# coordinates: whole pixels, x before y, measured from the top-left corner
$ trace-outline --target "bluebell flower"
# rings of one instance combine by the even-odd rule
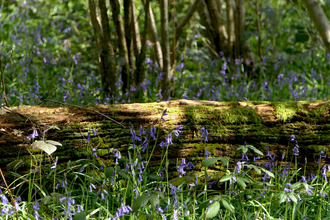
[[[39,218],[39,214],[37,210],[41,209],[39,208],[39,204],[37,200],[32,206],[33,206],[33,210],[35,219],[38,220]]]
[[[97,136],[95,135],[99,132],[96,130],[92,130],[94,136]]]
[[[181,130],[183,126],[181,125],[178,126],[178,127],[173,130],[175,136],[178,137],[179,137],[179,135],[181,132],[180,128]]]
[[[209,155],[210,157],[211,155],[210,151],[206,150],[205,151],[205,159],[208,159]]]
[[[319,164],[320,163],[322,158],[326,158],[326,155],[324,155],[325,153],[325,148],[323,148],[322,152],[321,150],[319,154],[320,156],[317,162]]]
[[[137,141],[141,141],[141,140],[136,134],[132,124],[129,126],[129,127],[132,138],[132,143],[134,143],[137,139]]]
[[[97,148],[93,148],[92,151],[91,155],[95,156],[96,159],[98,157],[96,153],[98,150]]]
[[[200,131],[201,135],[201,141],[200,143],[201,145],[204,137],[205,142],[208,142],[208,138],[207,137],[209,134],[205,127],[202,127]]]
[[[173,212],[172,220],[178,220],[178,210],[176,209],[174,209],[174,214]]]
[[[290,183],[287,183],[284,188],[284,191],[288,193],[293,191],[290,189],[291,185]]]
[[[289,197],[286,197],[286,199],[288,203],[292,201],[291,200]]]
[[[150,132],[151,138],[152,136],[155,142],[156,140],[156,135],[155,137],[156,133],[156,128],[155,127],[151,127]]]
[[[88,132],[87,137],[87,143],[89,143],[89,140],[91,136],[91,134],[92,133]]]
[[[291,141],[294,141],[295,139],[295,135],[292,134],[291,137]]]
[[[51,169],[55,169],[57,167],[58,157],[59,156],[56,156],[54,164],[55,165],[51,167]]]
[[[142,152],[146,152],[144,151],[146,150],[148,146],[148,142],[147,137],[144,137],[144,140],[142,144]]]
[[[163,117],[169,114],[167,114],[167,109],[165,109],[162,114],[161,118],[165,123],[166,121]]]

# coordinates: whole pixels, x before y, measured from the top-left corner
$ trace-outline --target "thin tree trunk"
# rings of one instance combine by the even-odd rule
[[[116,28],[118,39],[118,47],[120,56],[124,58],[125,59],[125,63],[122,67],[122,72],[121,70],[123,86],[122,89],[123,93],[125,93],[125,90],[129,90],[128,85],[129,87],[129,81],[128,83],[129,77],[129,63],[127,46],[125,34],[124,30],[124,26],[120,12],[120,5],[119,0],[109,0],[112,10],[112,14],[114,23]]]
[[[228,44],[227,42],[228,50],[228,55],[231,59],[231,63],[233,63],[235,57],[233,53],[235,48],[234,48],[236,36],[235,35],[235,20],[234,15],[235,11],[234,6],[234,0],[226,0],[227,7],[226,5],[227,13],[227,19],[228,37]]]
[[[116,87],[117,77],[115,65],[114,63],[109,61],[109,58],[114,56],[114,51],[111,42],[110,34],[109,19],[107,13],[106,3],[105,0],[99,0],[99,6],[101,14],[102,36],[101,47],[102,45],[101,60],[103,70],[101,73],[105,75],[101,75],[103,84],[103,91],[107,94],[111,95],[115,95],[116,91],[117,91]]]
[[[148,30],[149,22],[149,15],[148,11],[149,7],[149,0],[146,0],[144,5],[145,11],[145,19],[143,37],[142,35],[141,44],[142,44],[141,49],[137,57],[136,58],[137,61],[136,66],[137,85],[139,85],[144,82],[145,78],[145,68],[144,63],[146,56],[147,45],[146,44]]]
[[[239,38],[239,42],[238,40],[239,46],[239,51],[241,52],[238,54],[243,56],[244,62],[245,72],[247,72],[249,77],[253,78],[257,76],[257,70],[255,70],[255,63],[253,54],[248,41],[242,42],[241,39],[241,32],[245,30],[246,14],[245,0],[236,0],[238,1],[237,6],[237,10],[239,18],[238,20],[239,26],[238,31],[239,29],[239,34],[237,35]]]
[[[97,11],[96,6],[94,0],[88,0],[89,15],[90,19],[91,26],[93,30],[95,40],[97,48],[97,51],[101,51],[102,47],[101,46],[102,36],[100,35],[101,33],[101,28],[100,23],[97,18]],[[101,75],[101,76],[105,75],[103,67],[103,65],[101,62],[101,54],[99,53],[97,54],[99,63],[98,68],[99,72]]]
[[[161,17],[161,40],[163,56],[163,69],[164,75],[163,73],[162,88],[162,93],[163,99],[167,99],[167,97],[169,94],[169,88],[170,78],[172,77],[171,72],[171,65],[170,54],[169,35],[169,31],[168,10],[168,0],[160,0],[161,4],[160,3]]]
[[[212,27],[213,25],[214,33],[214,39],[216,51],[219,53],[221,51],[225,52],[226,55],[228,53],[226,45],[228,40],[228,35],[221,17],[220,13],[218,9],[218,5],[215,0],[205,0],[208,12],[210,16],[211,22]]]
[[[320,5],[319,4],[317,0],[303,0],[309,13],[312,20],[321,36],[322,37],[325,48],[330,52],[330,23]]]
[[[261,13],[259,9],[259,4],[258,0],[256,0],[255,7],[256,13],[258,17],[257,22],[257,30],[259,34],[258,41],[258,48],[259,62],[262,62],[262,52],[261,31]],[[276,35],[277,34],[274,34],[274,38]]]
[[[202,0],[201,4],[199,5],[202,7],[198,7],[198,11],[200,18],[200,20],[201,24],[206,28],[203,30],[205,38],[209,39],[210,43],[210,47],[217,53],[221,52],[220,51],[216,51],[216,44],[214,36],[216,36],[213,25],[212,26],[210,15],[209,15],[205,1],[206,0]]]
[[[149,3],[149,10],[150,28],[150,33],[151,40],[153,44],[153,48],[156,59],[157,62],[159,67],[162,69],[163,67],[163,58],[161,45],[158,38],[158,34],[157,29],[153,12],[151,7]]]
[[[150,33],[151,40],[153,44],[153,48],[156,59],[157,62],[159,67],[162,69],[163,67],[163,58],[161,45],[158,38],[158,34],[157,29],[153,12],[151,7],[149,3],[149,15],[150,23],[149,21],[150,27]]]
[[[138,57],[140,53],[141,49],[141,39],[140,35],[139,26],[138,20],[136,14],[136,9],[134,0],[131,0],[132,6],[132,12],[131,10],[133,21],[133,41],[135,57]]]
[[[129,84],[134,87],[135,87],[136,83],[136,80],[134,74],[136,69],[136,65],[134,57],[134,53],[133,36],[134,31],[133,30],[133,17],[131,11],[132,13],[132,0],[124,0],[124,8],[125,32],[127,48],[129,61],[130,70],[129,75]]]

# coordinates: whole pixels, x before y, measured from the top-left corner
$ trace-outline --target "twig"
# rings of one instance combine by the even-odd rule
[[[113,119],[95,110],[79,106],[65,103],[60,102],[53,100],[45,99],[41,101],[43,102],[47,101],[61,104],[75,107],[90,111],[94,112],[101,115],[106,118],[117,124],[122,126],[123,128],[127,128],[127,127]]]
[[[1,55],[0,58],[0,66],[1,76],[3,88],[4,99],[7,106],[9,107],[9,102],[6,95],[5,89],[4,76],[2,66]]]
[[[8,111],[12,112],[24,118],[25,118],[35,124],[39,127],[40,127],[40,124],[30,118],[32,116],[28,117],[22,114],[17,112],[18,111],[15,111],[3,106],[4,109]]]

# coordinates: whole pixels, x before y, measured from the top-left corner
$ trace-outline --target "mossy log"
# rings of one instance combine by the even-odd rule
[[[175,164],[181,162],[181,158],[185,158],[187,162],[192,161],[199,169],[201,162],[204,158],[205,148],[211,152],[211,156],[225,156],[230,158],[230,164],[234,165],[236,160],[242,158],[242,152],[237,150],[239,146],[247,143],[254,146],[266,155],[269,149],[270,154],[280,160],[283,152],[289,152],[291,157],[294,145],[298,144],[300,148],[298,159],[303,164],[307,158],[308,168],[314,169],[321,150],[325,148],[328,156],[330,144],[329,113],[330,106],[328,101],[271,102],[263,101],[227,102],[180,100],[174,100],[155,103],[138,103],[130,104],[89,106],[84,108],[64,105],[50,106],[25,106],[13,107],[6,110],[2,108],[0,112],[0,168],[5,169],[8,164],[18,159],[29,164],[31,160],[30,152],[36,153],[40,152],[31,149],[27,139],[34,129],[38,129],[39,137],[47,126],[57,126],[61,130],[49,130],[45,137],[49,140],[53,140],[62,143],[51,156],[58,156],[60,163],[90,157],[93,148],[97,148],[98,159],[100,163],[113,162],[113,152],[108,152],[108,148],[115,146],[121,151],[122,155],[126,155],[132,139],[129,127],[131,122],[138,135],[140,125],[146,130],[151,128],[155,120],[160,118],[166,108],[168,115],[164,116],[165,122],[155,124],[160,131],[157,143],[153,141],[149,144],[149,155],[154,143],[156,147],[150,162],[150,168],[160,164],[162,149],[158,144],[165,139],[168,131],[182,125],[182,131],[178,139],[172,134],[173,144],[168,147],[169,168],[170,172],[176,171]],[[200,144],[201,139],[199,131],[204,126],[209,132],[207,144]],[[219,173],[219,165],[208,168]],[[88,131],[91,135],[90,142],[87,143]],[[290,140],[291,134],[295,135],[295,142]],[[93,136],[93,130],[98,130],[97,136]],[[329,162],[327,158],[323,158],[323,163]],[[248,158],[253,159],[251,154],[247,154]]]

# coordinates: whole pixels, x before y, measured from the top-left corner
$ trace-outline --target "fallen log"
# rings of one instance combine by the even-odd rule
[[[309,167],[313,169],[319,157],[319,153],[324,147],[329,156],[330,131],[329,126],[329,101],[268,102],[263,101],[230,102],[198,101],[186,100],[185,99],[152,103],[140,103],[113,105],[108,106],[103,105],[80,107],[62,105],[50,106],[20,106],[8,108],[1,108],[0,115],[0,168],[12,169],[14,165],[6,166],[18,160],[24,165],[31,164],[31,154],[37,154],[41,152],[31,149],[27,137],[36,129],[40,135],[35,140],[42,136],[43,131],[51,126],[57,126],[60,130],[49,130],[45,136],[47,140],[53,140],[62,144],[52,155],[52,157],[58,156],[60,163],[91,157],[92,150],[97,148],[98,162],[105,164],[113,163],[113,151],[109,151],[115,147],[125,156],[132,143],[130,123],[138,135],[140,126],[146,130],[151,128],[156,120],[160,118],[164,110],[167,109],[167,115],[163,117],[166,121],[155,125],[160,131],[157,143],[151,138],[148,152],[150,156],[152,146],[156,146],[150,161],[150,167],[159,165],[163,149],[158,145],[164,140],[170,129],[174,129],[180,125],[184,126],[178,139],[172,135],[173,144],[169,145],[168,152],[169,166],[171,173],[175,175],[176,165],[183,158],[199,167],[207,149],[213,157],[229,157],[232,165],[242,157],[242,152],[236,149],[241,145],[248,144],[254,146],[265,154],[269,153],[280,161],[283,152],[289,148],[288,153],[293,156],[292,150],[297,143],[300,147],[298,161],[305,164],[305,157]],[[201,140],[200,130],[203,126],[209,133],[206,144],[200,144]],[[216,165],[208,168],[215,173],[221,170],[220,166]],[[328,163],[329,159],[324,157],[321,163]],[[292,133],[295,137],[295,141],[290,141]],[[246,154],[251,159],[255,155]],[[45,163],[52,163],[45,158]],[[97,135],[92,133],[97,130]]]

